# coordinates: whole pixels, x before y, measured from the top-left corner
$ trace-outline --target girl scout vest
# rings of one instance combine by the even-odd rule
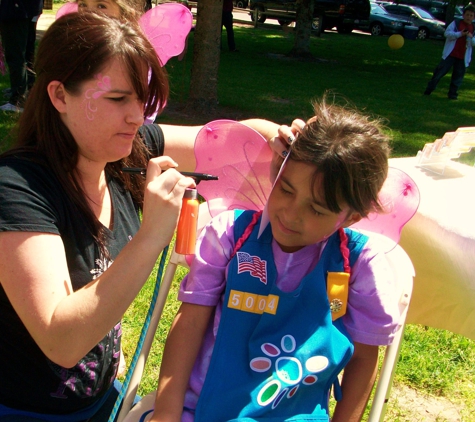
[[[199,399],[195,415],[195,422],[254,421],[276,422],[289,421],[329,421],[328,402],[330,388],[337,380],[338,375],[351,358],[354,348],[340,318],[333,322],[326,287],[327,273],[343,271],[343,260],[338,232],[330,237],[317,265],[301,282],[298,288],[291,292],[281,292],[275,284],[277,273],[273,262],[271,227],[267,227],[261,237],[257,240],[258,223],[228,266],[228,274],[222,314],[210,366]],[[346,229],[349,240],[348,244],[350,265],[354,263],[367,240],[366,236]],[[253,211],[237,211],[234,230],[235,241],[239,239],[252,218]]]

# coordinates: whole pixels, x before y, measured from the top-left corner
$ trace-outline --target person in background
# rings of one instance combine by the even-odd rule
[[[2,0],[0,3],[0,33],[6,61],[9,71],[10,87],[11,89],[8,102],[0,107],[1,111],[22,112],[28,88],[32,83],[32,75],[27,72],[27,63],[30,58],[31,52],[31,44],[29,49],[28,44],[34,31],[36,33],[36,25],[31,21],[42,13],[43,5],[43,0]]]
[[[448,98],[454,100],[458,99],[458,90],[462,83],[466,70],[471,62],[472,48],[475,44],[474,33],[475,6],[469,4],[463,8],[463,20],[455,20],[449,24],[444,34],[446,39],[441,60],[435,69],[433,75],[424,92],[424,95],[430,95],[436,88],[439,82],[449,71],[452,67],[452,72],[450,85],[448,93]]]
[[[37,25],[40,15],[33,17],[30,23],[30,27],[28,37],[25,58],[26,56],[27,76],[27,91],[31,90],[36,78],[36,75],[34,71],[34,65],[36,49],[36,45]]]
[[[235,43],[233,25],[233,13],[232,15],[233,7],[233,0],[223,0],[222,21],[222,26],[224,26],[226,30],[227,36],[227,41],[228,47],[230,52],[238,52]]]
[[[95,0],[76,0],[79,11],[92,11],[101,12],[109,16],[132,22],[138,20],[145,10],[148,10],[142,0],[103,0],[99,2]]]

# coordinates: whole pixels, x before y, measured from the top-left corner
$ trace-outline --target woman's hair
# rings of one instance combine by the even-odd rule
[[[45,160],[69,196],[85,217],[92,234],[103,250],[104,236],[102,226],[93,213],[87,202],[76,167],[78,162],[78,148],[75,140],[48,96],[48,85],[53,81],[60,81],[71,95],[79,95],[84,83],[91,80],[114,60],[120,60],[129,76],[132,86],[138,97],[145,105],[144,115],[150,115],[165,104],[168,94],[168,83],[166,74],[160,65],[153,47],[135,24],[127,23],[96,13],[71,13],[64,16],[54,22],[46,32],[39,44],[35,66],[37,76],[34,86],[30,92],[17,127],[17,142],[12,153],[19,150],[29,150]],[[142,206],[144,183],[143,177],[126,175],[121,172],[123,166],[145,167],[150,155],[138,133],[133,143],[131,155],[123,159],[106,165],[107,175],[120,179],[125,188],[129,190],[140,208]]]
[[[344,203],[348,205],[350,209],[364,217],[371,211],[382,211],[382,207],[378,200],[378,194],[387,176],[389,152],[388,137],[383,133],[380,121],[373,119],[347,106],[341,106],[334,103],[328,104],[325,95],[322,100],[313,104],[315,117],[309,120],[303,130],[291,148],[290,159],[310,163],[316,166],[315,174],[312,182],[315,186],[318,174],[322,176],[322,185],[325,201],[329,210],[336,213],[341,212],[340,204]]]

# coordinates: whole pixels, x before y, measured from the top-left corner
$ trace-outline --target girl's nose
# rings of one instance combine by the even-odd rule
[[[292,221],[298,221],[301,217],[302,212],[296,204],[292,202],[292,203],[287,204],[284,211],[286,217],[289,222]]]

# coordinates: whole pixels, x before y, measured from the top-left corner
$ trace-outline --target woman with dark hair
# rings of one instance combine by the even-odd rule
[[[70,13],[54,22],[40,41],[35,68],[37,77],[17,126],[15,146],[0,156],[0,358],[0,421],[102,422],[108,420],[117,395],[116,375],[120,357],[121,318],[146,281],[159,255],[173,237],[185,188],[194,186],[194,180],[183,176],[175,168],[184,171],[195,169],[194,141],[200,126],[143,125],[145,116],[164,107],[168,93],[167,78],[149,41],[133,23],[120,21],[100,13]],[[264,120],[251,119],[244,122],[265,136],[273,150],[282,154],[291,129],[281,137],[276,136],[278,125]],[[146,176],[121,172],[124,167],[147,168]]]
[[[114,384],[120,355],[121,317],[146,281],[160,253],[170,241],[175,229],[185,188],[194,186],[193,179],[184,177],[174,168],[179,164],[167,155],[180,158],[180,170],[194,170],[193,142],[175,135],[164,141],[164,133],[158,125],[142,126],[144,115],[165,103],[168,92],[167,78],[150,43],[135,26],[95,13],[73,14],[63,17],[52,24],[40,43],[36,64],[37,80],[31,91],[18,124],[15,145],[0,157],[0,357],[0,421],[107,421],[117,394]],[[122,173],[122,167],[147,167],[146,177]]]

